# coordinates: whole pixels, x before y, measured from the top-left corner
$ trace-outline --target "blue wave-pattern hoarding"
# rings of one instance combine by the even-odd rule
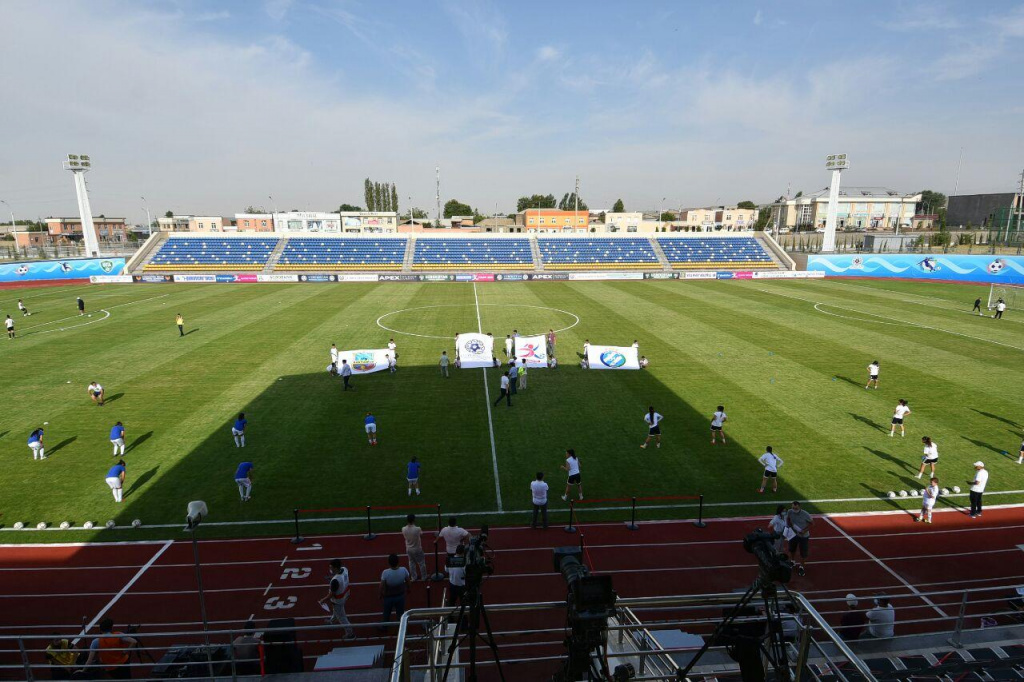
[[[814,255],[808,257],[807,270],[824,272],[827,277],[861,277],[956,281],[981,283],[1024,284],[1024,256],[925,254],[853,254],[849,255]]]
[[[92,276],[121,274],[127,261],[122,257],[104,258],[54,260],[11,263],[0,264],[0,283],[73,279],[86,279]]]

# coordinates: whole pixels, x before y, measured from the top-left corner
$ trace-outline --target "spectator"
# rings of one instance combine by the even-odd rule
[[[854,594],[850,593],[846,595],[846,602],[848,609],[842,616],[838,630],[841,637],[845,640],[850,641],[858,639],[862,636],[867,622],[867,618],[864,611],[859,608],[859,601]]]
[[[68,639],[54,635],[54,638],[45,650],[45,657],[50,666],[50,679],[55,680],[71,680],[74,672],[74,667],[77,662],[78,654],[73,648]]]
[[[320,600],[320,603],[330,602],[331,616],[326,620],[329,625],[337,624],[345,626],[345,639],[351,639],[355,637],[351,624],[346,612],[346,604],[350,594],[350,578],[346,567],[342,566],[340,559],[332,559],[329,565],[329,577],[328,594]]]
[[[457,547],[465,543],[470,536],[469,532],[457,525],[457,519],[454,515],[449,518],[449,525],[440,531],[439,538],[445,541],[447,558],[449,559],[456,554]]]
[[[397,554],[390,554],[388,558],[389,567],[382,572],[380,586],[380,596],[382,604],[382,613],[380,631],[386,631],[385,624],[389,621],[392,610],[396,613],[397,620],[401,618],[405,610],[405,599],[410,579],[409,571],[399,565],[399,558]]]
[[[105,617],[99,624],[100,636],[92,641],[83,672],[87,675],[98,672],[96,665],[100,668],[106,676],[112,679],[131,679],[132,673],[129,663],[130,650],[138,645],[138,641],[134,638],[113,630],[114,626],[113,620]]]
[[[409,563],[410,578],[414,581],[418,579],[427,580],[424,551],[422,547],[422,529],[415,524],[416,514],[407,514],[407,524],[402,530]]]
[[[543,480],[544,476],[543,472],[537,472],[535,481],[531,482],[531,487],[533,510],[533,516],[531,526],[534,530],[537,526],[538,516],[539,512],[542,519],[542,526],[545,531],[548,527],[547,510],[549,485]]]
[[[882,596],[875,599],[874,602],[875,606],[867,612],[866,616],[867,624],[867,629],[864,636],[871,638],[890,638],[894,636],[895,613],[892,605],[887,597]]]
[[[449,580],[449,585],[447,603],[448,607],[457,606],[460,602],[465,589],[466,581],[465,570],[465,566],[446,566]],[[459,545],[456,550],[456,558],[464,558],[465,552],[465,545]]]
[[[256,634],[254,621],[248,620],[244,626],[243,632],[232,642],[236,673],[240,675],[260,675],[260,641]]]

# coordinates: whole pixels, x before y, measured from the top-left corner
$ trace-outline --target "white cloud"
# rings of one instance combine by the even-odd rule
[[[558,60],[561,56],[561,51],[555,47],[550,45],[541,46],[537,51],[537,58],[541,61],[553,61]]]
[[[882,26],[891,31],[911,33],[934,33],[958,29],[962,27],[960,20],[950,14],[941,3],[929,1],[904,5],[898,5],[893,17],[880,22]]]
[[[995,42],[984,41],[976,43],[959,43],[950,48],[948,52],[935,60],[930,70],[934,78],[941,81],[959,80],[977,75],[989,67],[1002,52],[1003,48],[999,41]]]
[[[294,4],[294,0],[264,0],[264,11],[273,21],[282,21],[287,15]]]
[[[755,13],[753,20],[753,25],[761,25],[763,20],[763,15],[762,10],[758,9]]]

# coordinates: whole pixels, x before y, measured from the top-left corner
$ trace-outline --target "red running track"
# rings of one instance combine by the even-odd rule
[[[834,625],[845,608],[844,595],[853,591],[865,603],[882,591],[891,597],[897,610],[897,634],[951,630],[960,606],[961,594],[922,594],[975,588],[1000,588],[967,607],[971,616],[999,610],[1024,574],[1024,517],[1018,507],[990,508],[979,521],[955,511],[936,512],[934,525],[916,524],[904,513],[815,517],[807,575],[790,582],[790,588],[804,593]],[[88,625],[107,615],[120,625],[143,624],[142,633],[197,631],[201,627],[191,542],[180,540],[140,543],[39,546],[0,546],[0,635],[39,635],[25,644],[31,649],[43,649],[52,633],[75,637]],[[311,537],[298,547],[285,538],[200,541],[208,616],[213,630],[237,629],[251,616],[261,625],[271,618],[292,617],[302,626],[321,625],[325,616],[317,602],[326,592],[327,561],[338,556],[349,569],[353,584],[348,609],[361,644],[373,641],[393,645],[394,628],[384,637],[373,627],[358,625],[379,621],[377,586],[388,553],[396,552],[405,563],[403,538],[397,533],[384,533],[370,543],[355,535]],[[703,530],[685,521],[642,523],[639,531],[630,531],[622,524],[580,524],[593,572],[612,573],[619,597],[727,592],[748,587],[757,574],[756,560],[742,549],[741,538],[768,519],[713,519]],[[565,582],[552,569],[552,547],[578,544],[580,538],[554,526],[545,532],[524,527],[492,528],[490,539],[497,571],[483,585],[488,604],[565,600]],[[552,630],[542,635],[502,637],[502,657],[561,654],[563,614],[508,615],[491,620],[496,631],[541,626]],[[338,645],[340,633],[324,630],[301,638],[323,640],[303,646],[309,670],[313,658]],[[0,665],[21,664],[14,640],[0,640]],[[182,636],[159,638],[143,636],[147,646],[155,651],[193,639]],[[427,590],[423,582],[413,586],[407,607],[426,606]],[[0,668],[5,679],[21,679],[24,671]],[[641,613],[641,618],[670,619],[679,614]],[[432,603],[437,606],[442,582],[431,588]],[[32,654],[31,661],[42,664],[42,655]],[[433,532],[424,534],[429,548]],[[226,632],[213,639],[226,642]]]

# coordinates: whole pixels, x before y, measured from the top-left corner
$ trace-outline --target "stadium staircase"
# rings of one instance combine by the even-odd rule
[[[416,237],[413,235],[409,235],[407,241],[405,254],[403,259],[402,272],[411,272],[415,255]]]
[[[794,260],[785,251],[771,235],[763,231],[759,231],[754,234],[775,263],[776,262],[780,269],[789,270],[794,270],[798,269]]]
[[[656,237],[651,237],[649,240],[653,250],[657,256],[663,271],[671,271],[673,268],[664,251],[658,242]]]
[[[158,232],[151,235],[143,245],[127,263],[122,274],[128,275],[139,274],[143,271],[145,265],[149,263],[169,236],[169,233],[163,232]]]
[[[544,271],[544,265],[537,239],[534,235],[529,238],[529,240],[535,271]]]
[[[273,251],[272,251],[264,268],[263,273],[266,274],[272,273],[285,249],[289,240],[289,236],[282,236],[279,240]]]

